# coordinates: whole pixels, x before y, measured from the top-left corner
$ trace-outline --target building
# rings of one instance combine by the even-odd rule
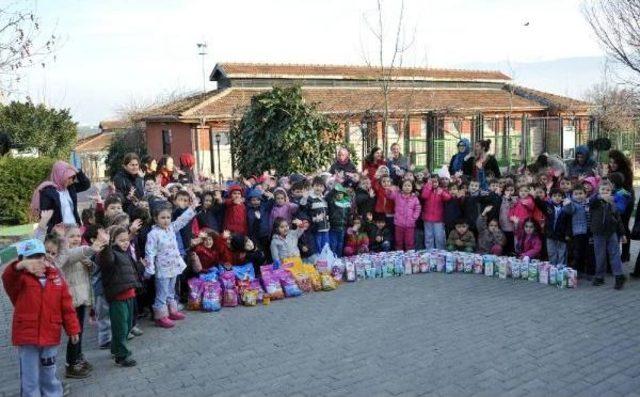
[[[74,149],[73,154],[74,163],[79,166],[92,181],[103,181],[106,177],[106,167],[105,162],[111,142],[116,134],[124,131],[132,125],[129,122],[120,120],[112,120],[110,121],[101,121],[99,125],[100,132],[84,137],[78,140]]]
[[[210,75],[210,80],[217,83],[217,90],[188,97],[155,109],[146,118],[146,137],[150,153],[156,157],[166,154],[176,157],[185,152],[194,153],[199,171],[209,174],[214,164],[220,167],[224,177],[230,176],[233,168],[228,134],[232,121],[240,119],[253,96],[276,85],[301,85],[305,101],[317,104],[318,109],[339,123],[345,140],[353,145],[361,158],[375,145],[387,148],[394,142],[399,142],[418,167],[436,168],[447,162],[456,149],[456,142],[464,136],[470,139],[491,138],[494,143],[491,149],[504,167],[531,158],[544,151],[569,155],[577,143],[585,142],[593,128],[586,102],[514,85],[510,77],[498,71],[486,71],[418,68],[397,68],[384,80],[378,69],[362,66],[302,65],[218,63]],[[382,82],[388,83],[387,97],[388,121],[383,128],[384,99]]]

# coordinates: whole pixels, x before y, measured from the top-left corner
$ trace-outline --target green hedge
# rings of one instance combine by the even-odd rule
[[[33,191],[37,186],[49,176],[53,164],[56,160],[49,158],[22,158],[0,157],[0,224],[9,225],[23,224],[29,222],[29,206]]]

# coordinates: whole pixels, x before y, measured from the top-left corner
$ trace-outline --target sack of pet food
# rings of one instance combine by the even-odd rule
[[[278,278],[274,276],[273,271],[262,271],[262,280],[265,291],[269,295],[271,300],[276,300],[284,298],[284,293],[281,286]]]
[[[412,272],[414,274],[420,273],[420,261],[418,256],[414,254],[411,258]]]
[[[317,270],[313,265],[304,264],[302,267],[303,274],[308,276],[309,280],[314,291],[320,291],[322,288],[322,286],[320,278],[320,274]]]
[[[403,259],[403,274],[406,275],[410,275],[413,273],[412,266],[412,262],[410,257],[406,256]]]
[[[308,293],[313,291],[313,287],[310,278],[306,274],[302,273],[294,275],[295,282],[303,293]]]
[[[334,264],[331,271],[331,275],[333,276],[336,283],[340,283],[344,278],[345,272],[345,266],[344,262],[340,259],[339,258],[334,261]]]
[[[494,276],[494,274],[495,256],[491,255],[484,255],[483,257],[484,271],[485,276]]]
[[[430,270],[430,256],[426,253],[423,254],[419,256],[419,264],[420,272],[423,273],[428,273]]]
[[[560,288],[565,288],[567,285],[567,279],[566,275],[567,271],[565,267],[560,265],[558,265],[558,269],[556,275],[556,286]]]
[[[337,287],[335,280],[331,275],[326,273],[321,273],[323,274],[320,274],[322,289],[324,291],[331,291],[336,289]]]
[[[396,256],[394,260],[394,275],[397,276],[402,276],[404,273],[404,266],[402,258],[398,256]]]
[[[296,297],[302,295],[302,291],[298,286],[292,273],[283,269],[279,269],[274,271],[273,275],[279,279],[285,295],[287,297]]]
[[[202,284],[203,288],[202,303],[201,308],[203,311],[212,312],[218,311],[222,308],[221,301],[221,290],[220,283],[216,281],[209,281]],[[236,304],[231,306],[237,305],[237,296],[236,299]]]
[[[345,267],[346,281],[349,282],[355,282],[356,280],[356,275],[355,264],[354,262],[349,260],[350,261],[345,261]]]
[[[501,279],[506,279],[508,276],[508,271],[507,258],[503,257],[498,257],[496,261],[497,264],[498,276]]]
[[[571,268],[567,268],[567,288],[577,288],[578,282],[577,276],[577,272],[575,269]]]
[[[456,269],[456,259],[453,253],[447,253],[445,256],[445,273],[449,274],[454,272]]]
[[[375,278],[376,274],[376,271],[374,266],[373,265],[372,261],[368,260],[363,262],[364,264],[364,269],[365,277],[366,279],[370,279]]]
[[[548,277],[548,284],[551,285],[556,285],[557,271],[557,267],[554,265],[550,265],[548,269],[549,276]]]
[[[391,277],[394,275],[394,270],[395,266],[393,258],[389,258],[384,260],[383,265],[382,277],[384,278]]]
[[[533,261],[529,263],[528,268],[528,280],[531,281],[536,282],[538,281],[538,277],[539,269],[538,271],[539,263],[540,262],[533,262]]]
[[[544,284],[549,284],[549,270],[550,264],[544,262],[540,264],[538,268],[539,274],[538,279],[539,277],[539,283]]]
[[[474,258],[470,255],[466,255],[464,256],[463,257],[463,272],[466,273],[473,273]]]
[[[435,271],[438,272],[444,272],[445,270],[445,256],[441,253],[437,253],[435,259]]]
[[[483,258],[481,255],[474,255],[473,258],[473,273],[476,274],[482,274],[484,273],[484,269]]]
[[[248,263],[243,265],[237,265],[232,268],[237,280],[247,280],[251,281],[251,280],[255,279],[255,273],[254,268],[252,263]]]
[[[455,259],[456,261],[456,267],[455,271],[461,273],[465,272],[464,271],[464,256],[460,254],[457,254]]]
[[[243,305],[248,306],[256,306],[258,302],[258,291],[253,289],[248,288],[248,289],[243,290],[241,297],[241,298]]]
[[[216,267],[211,267],[208,271],[201,273],[200,272],[199,278],[203,281],[218,281],[219,275],[221,274],[220,270]]]
[[[353,264],[355,264],[356,280],[361,281],[359,280],[364,280],[366,277],[366,266],[367,262],[363,259],[357,261]]]
[[[204,281],[198,278],[193,277],[187,281],[189,288],[189,292],[187,306],[187,310],[200,310],[202,302],[203,286]]]
[[[335,254],[330,250],[329,245],[325,245],[318,257],[316,263],[316,267],[320,273],[331,273],[334,266],[334,263],[336,259]]]

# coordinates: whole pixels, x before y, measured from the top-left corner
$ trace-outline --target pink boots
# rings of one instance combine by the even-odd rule
[[[170,328],[174,327],[175,323],[169,317],[166,309],[161,309],[159,310],[154,308],[154,313],[155,323],[158,327],[165,328]]]
[[[183,320],[187,317],[184,314],[179,311],[177,307],[177,304],[174,300],[174,302],[168,304],[169,315],[169,319],[174,321],[179,320]]]

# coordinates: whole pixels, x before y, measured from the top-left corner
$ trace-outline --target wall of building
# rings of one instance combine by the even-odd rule
[[[171,142],[170,147],[170,155],[177,161],[181,153],[193,153],[192,138],[192,129],[190,124],[173,123],[148,122],[146,126],[146,139],[149,151],[152,156],[158,159],[163,156],[163,142],[162,138],[164,130],[170,131]]]

